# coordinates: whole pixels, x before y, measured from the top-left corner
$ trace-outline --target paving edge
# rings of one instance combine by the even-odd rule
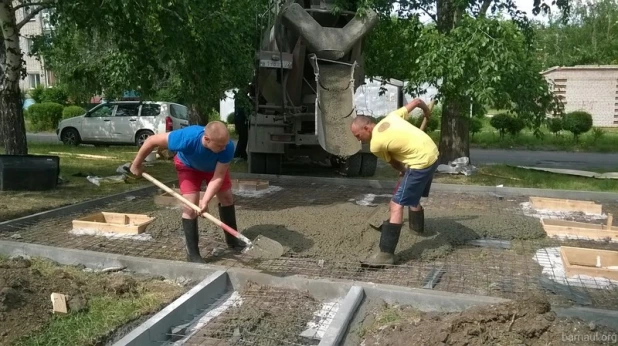
[[[156,314],[130,332],[112,346],[149,346],[167,339],[172,330],[172,328],[180,324],[179,321],[186,321],[188,316],[196,316],[207,308],[220,296],[226,292],[228,285],[228,276],[226,272],[219,270],[209,276],[180,297],[168,305]]]
[[[85,209],[99,206],[121,199],[131,196],[143,196],[154,193],[159,189],[157,186],[151,185],[111,195],[105,196],[55,208],[13,219],[0,222],[0,230],[4,227],[9,226],[14,223],[18,223],[26,221],[31,222],[39,219],[48,218],[52,218],[64,214],[68,214]],[[174,183],[176,180],[168,181],[163,183],[167,185]]]
[[[364,289],[359,286],[354,286],[349,289],[347,294],[341,303],[339,308],[321,340],[317,346],[336,346],[340,344],[346,333],[350,323],[364,296]]]
[[[587,191],[529,188],[505,187],[474,185],[444,184],[442,183],[432,183],[432,191],[460,193],[492,193],[503,196],[535,196],[553,198],[598,200],[601,201],[614,201],[618,199],[618,193],[608,192]],[[274,175],[242,173],[232,172],[231,177],[238,179],[262,179],[276,182],[289,183],[302,182],[307,183],[320,183],[333,185],[354,186],[377,188],[393,189],[396,185],[396,180],[365,179],[304,176]]]

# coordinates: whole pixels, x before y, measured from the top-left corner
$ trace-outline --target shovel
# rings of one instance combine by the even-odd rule
[[[283,255],[284,250],[281,244],[269,238],[259,235],[253,243],[251,241],[240,233],[205,211],[201,216],[206,218],[230,234],[244,242],[247,246],[243,249],[242,253],[247,254],[253,257],[268,258],[270,259],[279,257]],[[146,173],[142,173],[142,176],[163,190],[176,198],[197,212],[200,213],[200,208],[167,186]]]

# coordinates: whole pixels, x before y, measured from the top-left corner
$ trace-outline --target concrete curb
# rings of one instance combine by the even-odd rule
[[[73,213],[74,212],[102,205],[131,196],[137,196],[139,197],[154,193],[159,189],[158,187],[153,185],[154,186],[147,186],[115,194],[75,203],[75,204],[68,205],[17,218],[0,222],[0,232],[4,228],[11,225],[26,221],[30,222],[46,218],[52,218],[60,215]],[[167,186],[175,181],[164,182]]]
[[[364,297],[364,291],[362,287],[358,286],[352,286],[340,305],[340,307],[330,324],[320,342],[318,346],[336,346],[340,344],[346,333],[349,325],[362,300]]]
[[[585,321],[611,328],[618,331],[618,311],[593,308],[588,307],[574,306],[576,307],[560,308],[556,308],[554,309],[557,315],[561,317],[571,317],[580,318]]]
[[[186,321],[188,316],[195,316],[207,308],[221,295],[227,290],[228,276],[226,272],[222,271],[218,271],[211,275],[146,321],[114,344],[114,346],[147,346],[155,344],[160,344],[168,340],[174,326],[179,325],[179,321]]]
[[[618,193],[608,192],[545,189],[531,188],[502,187],[488,186],[433,183],[431,189],[433,191],[459,193],[493,193],[503,196],[534,196],[554,198],[577,199],[604,201],[613,201],[618,200]],[[303,176],[273,175],[241,173],[231,172],[232,178],[243,179],[260,179],[284,183],[295,183],[299,182],[308,183],[319,183],[333,185],[353,186],[392,189],[396,186],[396,180],[390,180],[364,179]]]

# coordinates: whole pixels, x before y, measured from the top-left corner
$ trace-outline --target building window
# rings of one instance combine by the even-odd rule
[[[33,49],[34,41],[32,38],[26,38],[26,52],[27,54],[32,53]]]
[[[30,88],[34,89],[34,88],[38,87],[41,83],[40,78],[40,74],[30,74],[28,75]]]

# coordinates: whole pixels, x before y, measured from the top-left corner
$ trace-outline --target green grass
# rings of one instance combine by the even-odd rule
[[[89,174],[101,177],[113,176],[118,166],[132,161],[137,152],[137,148],[132,146],[99,148],[88,146],[71,147],[62,145],[48,145],[29,143],[29,153],[43,155],[58,155],[60,159],[60,176],[66,181],[53,191],[13,192],[3,192],[0,198],[0,221],[6,220],[61,206],[142,187],[153,184],[146,180],[130,177],[126,182],[114,183],[101,183],[100,187],[88,181],[84,175]],[[171,161],[156,160],[151,167],[146,167],[146,171],[159,180],[164,182],[177,178]],[[74,175],[79,173],[84,176],[78,177]],[[94,157],[89,157],[84,155],[97,155]]]
[[[151,281],[143,281],[137,284],[136,292],[119,296],[101,288],[109,277],[105,274],[87,273],[72,267],[59,267],[49,261],[33,258],[31,270],[37,269],[41,276],[33,276],[32,280],[36,280],[42,282],[58,280],[58,269],[68,273],[71,281],[77,281],[85,283],[81,288],[88,301],[88,310],[80,312],[70,312],[66,315],[60,314],[53,315],[47,324],[40,326],[37,331],[17,340],[14,346],[90,345],[99,344],[112,332],[123,325],[139,317],[159,310],[163,304],[169,303],[183,292],[184,288],[157,280]]]

